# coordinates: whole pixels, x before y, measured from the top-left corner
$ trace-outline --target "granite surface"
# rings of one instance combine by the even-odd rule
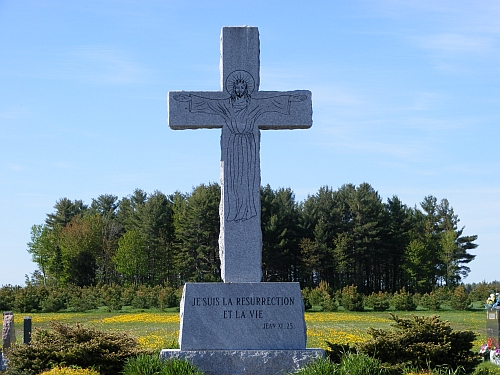
[[[162,350],[160,355],[162,359],[181,358],[189,360],[191,363],[197,366],[207,375],[282,375],[293,372],[307,365],[308,363],[325,356],[323,349],[305,349],[303,350],[217,350],[195,351],[167,350]]]
[[[270,349],[306,349],[306,327],[304,319],[304,308],[299,283],[187,283],[184,288],[181,304],[181,323],[179,339],[180,350],[213,350],[236,349],[247,350]]]

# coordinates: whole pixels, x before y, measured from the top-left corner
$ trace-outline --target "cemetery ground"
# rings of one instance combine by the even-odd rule
[[[33,328],[50,328],[50,323],[54,321],[71,324],[78,323],[104,331],[126,332],[137,338],[141,347],[145,349],[158,350],[169,348],[176,348],[179,331],[179,316],[178,309],[174,308],[164,311],[152,309],[148,310],[125,309],[109,312],[105,308],[83,313],[71,313],[67,312],[49,313],[16,314],[15,322],[16,334],[18,342],[23,338],[23,315],[32,316]],[[305,317],[307,328],[307,348],[327,348],[327,341],[337,344],[355,344],[366,340],[370,337],[367,332],[367,328],[389,329],[393,322],[390,318],[389,311],[379,312],[373,311],[353,312],[340,310],[335,312],[306,312]],[[439,315],[442,321],[448,320],[453,330],[469,330],[477,334],[473,350],[477,352],[486,341],[485,322],[485,311],[478,309],[465,311],[442,310],[438,311],[419,310],[410,312],[392,311],[395,315],[402,317]]]

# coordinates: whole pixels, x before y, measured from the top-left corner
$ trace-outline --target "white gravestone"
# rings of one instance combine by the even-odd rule
[[[161,358],[183,357],[188,358],[208,375],[245,374],[261,375],[282,374],[299,368],[309,361],[323,355],[322,349],[306,349],[306,330],[302,298],[299,283],[261,283],[262,238],[260,216],[260,129],[304,129],[312,126],[312,109],[311,92],[304,90],[284,92],[259,91],[259,35],[257,27],[223,27],[221,37],[221,91],[190,92],[186,91],[169,92],[168,99],[169,126],[175,130],[221,128],[221,188],[219,248],[221,261],[221,273],[224,283],[189,283],[185,285],[181,305],[180,350],[162,350]]]

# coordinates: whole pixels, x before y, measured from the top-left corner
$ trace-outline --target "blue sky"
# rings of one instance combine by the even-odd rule
[[[274,188],[291,187],[299,202],[325,185],[337,188],[346,183],[370,183],[384,200],[396,194],[408,206],[418,206],[426,195],[448,199],[465,228],[464,235],[478,234],[477,258],[470,265],[473,270],[465,282],[500,279],[498,261],[500,238],[500,163],[498,142],[500,138],[500,3],[496,1],[289,1],[96,1],[92,0],[50,1],[0,0],[0,284],[20,284],[36,268],[26,250],[32,224],[42,224],[59,198],[81,199],[88,204],[100,194],[113,194],[121,198],[140,188],[146,191],[187,192],[199,184],[219,181],[219,130],[173,131],[167,127],[166,95],[171,90],[219,90],[219,39],[222,26],[259,26],[261,45],[261,90],[311,90],[313,94],[313,126],[310,130],[263,131],[261,139],[262,182]]]

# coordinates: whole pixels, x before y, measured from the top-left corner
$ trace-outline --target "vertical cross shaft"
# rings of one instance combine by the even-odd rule
[[[221,263],[221,275],[224,281],[233,283],[262,281],[262,247],[260,185],[260,129],[290,129],[309,128],[312,124],[312,111],[311,92],[303,90],[284,92],[264,92],[258,91],[260,81],[259,62],[259,35],[257,27],[223,27],[221,37],[221,92],[194,92],[178,91],[170,92],[168,97],[169,125],[172,129],[222,128],[221,137],[221,191],[219,248]]]

